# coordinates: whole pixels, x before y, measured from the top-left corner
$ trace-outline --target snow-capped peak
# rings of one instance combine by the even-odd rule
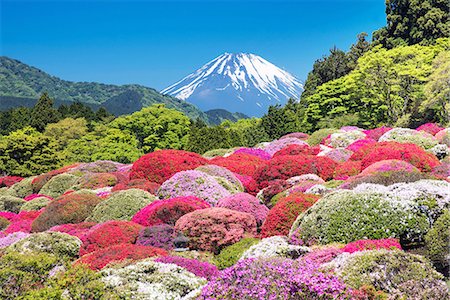
[[[298,99],[303,88],[301,82],[292,75],[269,62],[261,57],[254,54],[246,53],[224,53],[197,70],[176,83],[163,90],[162,94],[169,94],[180,99],[188,101],[198,105],[202,109],[222,108],[229,109],[230,104],[238,109],[241,107],[246,108],[237,111],[251,113],[253,116],[251,107],[243,107],[241,102],[245,102],[246,106],[253,104],[256,111],[267,109],[268,105],[273,105],[279,103],[283,103],[290,97]],[[241,104],[237,107],[231,102],[235,97]],[[222,102],[217,100],[219,98],[225,98],[228,100]],[[213,106],[220,104],[220,106]]]

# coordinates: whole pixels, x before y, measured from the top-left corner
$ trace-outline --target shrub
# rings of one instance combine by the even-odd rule
[[[0,237],[0,249],[6,248],[7,247],[29,236],[30,234],[23,232],[16,232],[7,235],[3,237]]]
[[[114,192],[122,190],[133,189],[140,189],[148,192],[152,194],[152,195],[156,195],[158,188],[159,190],[160,184],[153,182],[151,182],[145,179],[133,179],[135,180],[131,180],[126,183],[119,183],[113,187],[111,191]]]
[[[269,160],[271,157],[271,155],[269,153],[262,149],[256,148],[240,148],[232,152],[236,154],[243,153],[255,156],[261,159],[265,160]]]
[[[270,208],[273,207],[274,203],[272,203],[272,200],[275,196],[292,187],[292,183],[290,183],[286,180],[282,179],[277,179],[269,182],[268,185],[258,192],[257,196],[256,196],[259,200]]]
[[[199,299],[306,299],[349,299],[349,292],[345,285],[336,277],[333,275],[320,272],[317,265],[313,264],[308,264],[298,261],[293,261],[289,259],[274,258],[270,259],[249,259],[238,261],[237,264],[223,271],[203,288],[202,293]]]
[[[76,170],[83,173],[90,173],[88,172],[97,173],[108,173],[115,172],[119,171],[120,168],[125,166],[126,165],[117,162],[106,160],[98,160],[98,161],[87,163],[81,164],[76,167]]]
[[[155,256],[164,255],[168,254],[165,250],[153,247],[147,246],[128,244],[119,244],[108,247],[100,249],[82,256],[82,257],[75,262],[77,263],[81,263],[86,265],[93,270],[99,270],[103,268],[110,263],[119,261],[128,260],[138,260]]]
[[[23,198],[25,201],[29,201],[33,200],[37,198],[43,197],[48,199],[49,200],[53,200],[53,198],[49,196],[40,194],[33,194],[29,195]]]
[[[102,280],[108,288],[113,289],[112,294],[121,299],[149,299],[153,300],[164,299],[191,299],[189,295],[205,285],[207,281],[180,267],[173,264],[169,264],[159,263],[149,259],[120,268],[109,268],[101,270]]]
[[[144,207],[133,216],[132,221],[145,226],[150,226],[162,224],[166,224],[175,225],[175,223],[181,216],[198,209],[210,208],[209,204],[199,198],[192,196],[187,196],[185,197],[178,197],[165,200],[158,200]]]
[[[430,299],[444,299],[448,298],[449,294],[448,286],[444,282],[440,280],[431,280],[428,279],[424,280],[410,280],[403,283],[398,286],[390,295],[390,299],[409,299],[413,300]]]
[[[0,216],[0,231],[4,230],[6,228],[10,225],[10,222],[7,218],[3,217]]]
[[[276,179],[285,179],[304,174],[316,174],[325,180],[331,179],[335,168],[337,164],[332,160],[326,157],[307,156],[301,155],[295,156],[281,156],[274,158],[264,165],[259,168],[255,174],[255,178],[261,188],[268,186],[269,182]]]
[[[406,128],[394,128],[384,134],[379,138],[379,142],[392,141],[403,143],[410,143],[415,144],[425,149],[429,149],[438,144],[438,140],[432,135],[424,131],[418,131]]]
[[[118,182],[118,178],[114,174],[108,173],[89,173],[82,176],[79,180],[79,182],[78,187],[82,189],[95,189],[107,187],[111,187],[117,184]]]
[[[226,189],[233,193],[238,192],[243,192],[244,188],[242,184],[239,180],[234,173],[223,167],[215,165],[205,165],[200,167],[196,168],[197,171],[200,171],[215,177],[218,182],[222,184]],[[222,178],[225,179],[226,180],[222,180]]]
[[[283,236],[273,236],[271,237],[262,239],[261,241],[247,249],[242,255],[240,259],[256,258],[260,258],[281,257],[295,259],[311,251],[309,248],[298,245],[291,245],[287,242],[287,238]]]
[[[199,171],[192,170],[190,171],[183,171],[176,174],[162,184],[158,192],[159,198],[167,199],[184,196],[194,196],[203,199],[211,205],[215,205],[218,200],[231,195],[231,193],[218,182],[214,177]]]
[[[295,145],[293,144],[300,145],[304,145],[309,146],[306,142],[296,138],[282,138],[284,139],[275,140],[271,142],[267,145],[265,146],[264,150],[273,156],[276,152],[290,145]]]
[[[325,129],[320,129],[311,134],[307,141],[308,144],[312,146],[317,145],[318,145],[327,137],[333,133],[338,132],[338,130],[337,129],[327,128],[323,128]]]
[[[18,213],[20,210],[21,206],[25,204],[27,202],[26,201],[20,198],[12,196],[5,195],[3,196],[0,195],[0,211],[10,211],[8,212]]]
[[[315,243],[324,244],[335,242],[346,243],[363,239],[379,239],[392,237],[402,238],[409,243],[420,241],[428,230],[429,224],[425,215],[417,210],[417,206],[409,201],[404,201],[392,194],[370,191],[360,192],[341,190],[326,195],[305,212],[300,215],[294,223],[291,229],[291,235],[298,227],[302,240],[307,244]]]
[[[96,205],[102,201],[102,199],[93,194],[82,194],[72,193],[55,200],[50,203],[33,223],[32,228],[32,232],[39,232],[47,230],[52,227],[58,225],[70,223],[79,223],[84,221],[89,216]]]
[[[373,145],[376,144],[376,141],[372,139],[359,139],[361,140],[357,140],[352,143],[345,148],[346,149],[351,151],[354,152],[358,150],[363,147],[365,147],[369,145]]]
[[[428,133],[434,136],[435,134],[444,129],[444,128],[435,123],[426,123],[415,129],[418,131],[423,131]]]
[[[359,288],[365,285],[370,285],[374,287],[378,290],[382,290],[388,292],[392,292],[402,284],[410,280],[428,280],[441,279],[442,275],[435,271],[427,260],[421,256],[411,254],[401,251],[391,251],[384,249],[379,250],[369,250],[340,256],[330,263],[335,267],[336,275],[352,288]]]
[[[349,150],[342,148],[338,148],[330,151],[324,152],[323,155],[318,155],[320,156],[324,156],[329,158],[338,163],[341,163],[347,161],[351,156],[353,152]]]
[[[240,180],[244,187],[244,191],[254,196],[256,196],[256,195],[258,192],[259,191],[257,182],[251,176],[243,175],[236,174],[236,177]]]
[[[378,161],[368,166],[361,171],[360,176],[364,176],[379,172],[401,171],[408,172],[420,172],[418,169],[411,164],[405,161],[393,159],[388,159],[390,160],[384,160]]]
[[[450,177],[450,162],[448,163],[443,163],[433,168],[432,172],[432,176],[433,175],[439,178],[445,179]]]
[[[66,224],[58,225],[51,227],[48,231],[67,233],[67,234],[80,238],[86,233],[90,230],[89,229],[96,225],[96,223],[92,222],[81,222],[83,223],[71,224]]]
[[[219,156],[224,156],[233,152],[233,149],[214,149],[212,150],[206,151],[202,156],[206,158],[213,158]]]
[[[261,235],[264,237],[279,235],[287,235],[294,222],[299,214],[305,211],[315,203],[320,198],[316,196],[300,193],[295,193],[279,200],[269,212],[265,221],[261,229]]]
[[[21,206],[20,211],[36,211],[47,206],[50,202],[50,200],[46,197],[37,197],[27,202]]]
[[[174,226],[166,224],[157,225],[148,227],[141,229],[137,238],[136,243],[138,245],[147,246],[151,246],[168,250],[172,250],[174,246],[173,242],[174,240]]]
[[[301,132],[294,132],[285,135],[281,137],[280,138],[280,139],[289,138],[296,138],[302,140],[307,140],[309,137],[309,135],[305,133]]]
[[[78,166],[78,164],[72,164],[74,165],[65,166],[65,167],[50,171],[51,172],[44,173],[35,177],[32,181],[32,187],[35,193],[39,192],[46,183],[52,178],[57,175],[59,175],[65,173],[74,168]]]
[[[344,131],[340,130],[340,131],[332,133],[329,138],[329,145],[330,145],[334,148],[345,148],[347,147],[353,143],[358,140],[362,140],[366,138],[366,134],[359,130]]]
[[[39,192],[42,194],[49,196],[53,198],[56,198],[62,195],[69,189],[78,182],[79,178],[79,177],[76,176],[71,174],[63,173],[65,174],[60,174],[53,177],[41,188]]]
[[[154,261],[161,263],[165,263],[174,264],[183,268],[199,277],[206,278],[204,279],[210,280],[219,275],[219,271],[217,267],[207,262],[202,262],[195,259],[191,259],[175,256],[162,256],[164,257],[159,257]]]
[[[361,169],[361,162],[359,161],[353,161],[350,160],[338,165],[337,166],[334,173],[334,178],[338,180],[344,180],[351,176],[354,176],[360,173]]]
[[[259,166],[263,165],[266,161],[256,156],[243,153],[236,153],[226,157],[215,157],[208,163],[224,167],[233,172],[242,175],[253,176]]]
[[[368,130],[364,130],[363,133],[365,133],[367,137],[376,141],[378,141],[381,136],[392,129],[393,128],[383,126],[378,128]]]
[[[139,158],[133,165],[130,175],[130,179],[146,179],[151,182],[162,183],[180,171],[191,170],[207,163],[206,159],[195,153],[179,150],[157,150],[157,151],[147,154]]]
[[[450,214],[449,210],[444,210],[443,214],[437,219],[433,226],[430,230],[425,236],[426,253],[427,257],[437,265],[439,269],[448,269],[449,265],[449,254],[450,234],[449,230],[450,226]]]
[[[300,144],[293,144],[288,146],[281,149],[275,153],[274,153],[273,157],[275,157],[287,155],[317,155],[320,151],[320,147],[318,146],[311,147],[308,145],[304,144],[298,145]]]
[[[256,220],[258,226],[261,226],[267,216],[269,209],[264,205],[259,202],[257,198],[249,194],[245,193],[239,193],[234,195],[220,199],[216,206],[219,207],[226,208],[250,214],[254,216]]]
[[[32,181],[34,180],[34,177],[28,177],[12,185],[7,191],[9,195],[14,196],[21,198],[23,198],[33,193]]]
[[[83,243],[80,249],[80,254],[81,256],[91,252],[117,244],[134,244],[142,227],[142,226],[133,222],[123,221],[110,221],[93,226],[81,239]]]
[[[149,193],[139,189],[128,189],[111,194],[108,198],[97,205],[92,211],[92,214],[85,220],[99,223],[111,220],[125,220],[130,221],[134,214],[147,205],[155,201],[157,198]]]
[[[175,227],[176,231],[181,231],[184,235],[190,239],[189,244],[191,248],[199,250],[211,251],[218,254],[222,248],[236,242],[245,237],[250,237],[256,233],[256,223],[255,219],[252,215],[223,208],[206,208],[208,209],[197,210],[183,216],[176,222]]]
[[[0,177],[0,188],[5,187],[9,187],[17,183],[24,179],[23,178],[18,176],[2,176],[4,177]]]
[[[224,248],[220,252],[215,258],[215,263],[219,269],[224,269],[230,267],[236,263],[241,257],[244,252],[253,245],[257,244],[260,240],[256,238],[244,238],[237,242]]]
[[[356,176],[348,179],[341,187],[347,189],[352,189],[363,183],[368,183],[381,185],[388,186],[397,183],[409,183],[414,182],[425,179],[433,179],[433,176],[425,173],[404,171],[390,171],[388,172],[382,172],[371,174],[364,176]]]
[[[331,261],[342,253],[342,249],[334,245],[328,245],[326,246],[314,249],[310,252],[301,257],[300,259],[305,261],[308,262],[310,261],[316,264],[322,265],[327,263]]]
[[[446,128],[436,133],[435,138],[440,142],[438,143],[444,144],[450,147],[450,128]]]
[[[40,214],[42,212],[36,211],[22,211],[17,214],[16,214],[9,219],[11,223],[5,230],[4,232],[7,233],[11,233],[20,231],[25,232],[30,232],[32,223]]]
[[[402,250],[401,246],[398,240],[391,238],[387,238],[389,239],[369,240],[360,240],[353,242],[350,243],[346,245],[342,248],[342,252],[355,253],[353,252],[368,250],[374,250],[383,249],[394,250],[398,249]]]

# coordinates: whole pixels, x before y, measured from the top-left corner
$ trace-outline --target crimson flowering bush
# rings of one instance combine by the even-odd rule
[[[102,199],[92,194],[88,194],[70,193],[70,194],[63,196],[58,199],[51,202],[46,206],[41,214],[32,222],[32,232],[40,232],[45,231],[54,226],[63,224],[83,222],[92,212],[96,205],[102,201]]]
[[[251,195],[256,196],[259,190],[257,182],[255,181],[253,177],[250,176],[237,174],[235,173],[236,176],[241,182],[244,187],[244,191]]]
[[[207,262],[199,261],[195,259],[191,259],[177,256],[161,256],[154,260],[157,262],[174,264],[186,269],[197,276],[202,277],[208,280],[211,280],[219,275],[219,271],[217,267]]]
[[[385,133],[391,130],[393,128],[383,126],[378,128],[368,130],[364,130],[363,133],[365,133],[367,137],[367,138],[372,139],[378,141],[379,138]]]
[[[138,260],[158,256],[163,256],[168,255],[167,251],[157,248],[149,246],[134,245],[125,243],[126,244],[119,244],[104,248],[84,255],[75,262],[75,264],[83,264],[87,265],[90,269],[95,270],[99,270],[107,265],[112,262],[117,262],[125,260]]]
[[[372,145],[376,143],[377,141],[373,139],[360,139],[362,140],[358,140],[352,143],[348,146],[347,145],[346,149],[351,151],[354,152],[358,150],[362,147]]]
[[[137,238],[136,245],[151,246],[168,250],[172,250],[174,247],[173,242],[175,237],[174,234],[174,226],[166,224],[157,225],[148,227],[141,229]]]
[[[266,161],[256,156],[244,153],[235,153],[227,157],[216,157],[210,160],[210,164],[213,164],[224,167],[233,172],[242,175],[253,176],[257,169],[259,167],[265,163]]]
[[[320,147],[316,145],[317,146],[312,146],[312,147],[306,144],[292,144],[294,145],[289,145],[274,153],[273,157],[275,157],[287,155],[317,155],[320,151]]]
[[[264,160],[268,160],[272,157],[271,156],[269,153],[262,149],[256,148],[240,148],[233,152],[236,154],[242,153],[252,155]]]
[[[246,259],[238,261],[235,265],[224,270],[204,287],[199,298],[207,300],[214,299],[299,299],[307,300],[314,299],[350,299],[350,289],[334,275],[321,272],[318,265],[311,262],[295,261],[289,259],[277,258],[264,259],[263,257],[256,259]]]
[[[54,226],[47,231],[49,231],[66,233],[73,236],[80,238],[90,230],[93,226],[97,225],[97,223],[91,222],[80,222],[82,223],[70,224],[66,224],[58,225]]]
[[[140,225],[133,222],[125,221],[109,221],[94,226],[84,235],[81,238],[83,243],[80,249],[80,254],[81,256],[91,252],[117,244],[134,244],[140,231],[143,227]]]
[[[122,182],[117,184],[113,187],[111,191],[114,192],[122,190],[131,189],[135,188],[136,189],[141,189],[147,191],[155,196],[160,186],[160,184],[153,182],[151,182],[145,179],[135,179],[126,182]]]
[[[22,211],[20,212],[9,219],[7,219],[11,222],[9,225],[4,231],[7,234],[17,232],[24,232],[28,233],[31,232],[32,228],[32,224],[35,219],[38,218],[42,211]]]
[[[220,199],[216,206],[219,207],[226,208],[250,214],[254,216],[256,220],[258,226],[261,226],[267,216],[269,209],[263,204],[261,204],[257,198],[249,194],[245,193],[239,193],[234,195]]]
[[[260,187],[261,188],[268,186],[270,181],[277,179],[287,179],[296,176],[306,174],[316,174],[325,180],[332,179],[335,168],[338,164],[329,158],[305,155],[297,155],[295,156],[281,156],[273,158],[264,165],[259,168],[258,169],[254,176]]]
[[[295,193],[279,200],[269,212],[266,219],[261,228],[261,237],[267,237],[279,235],[287,235],[289,232],[294,222],[297,218],[299,214],[305,211],[315,203],[319,198],[318,196],[314,195],[299,193]]]
[[[269,207],[272,207],[272,200],[274,196],[286,190],[291,187],[292,187],[292,183],[289,183],[288,181],[281,179],[275,179],[277,180],[270,181],[268,186],[259,191],[257,195],[258,199],[262,201],[263,203]]]
[[[415,130],[419,131],[423,131],[428,133],[434,135],[440,131],[444,129],[444,128],[439,125],[435,123],[426,123],[420,126]]]
[[[355,252],[367,250],[390,249],[398,249],[402,250],[401,246],[398,239],[392,238],[385,238],[387,239],[369,240],[359,240],[352,242],[348,244],[342,248],[342,252],[354,253]]]
[[[247,237],[253,237],[256,233],[256,220],[251,214],[240,212],[224,208],[206,208],[208,209],[197,210],[183,216],[175,223],[175,230],[182,233],[190,239],[189,244],[192,249],[208,251],[219,253],[222,248],[235,243],[241,239]]]
[[[146,226],[150,226],[164,224],[175,225],[175,223],[181,216],[198,209],[210,208],[210,204],[199,198],[192,196],[186,196],[184,197],[178,197],[165,200],[158,200],[150,204],[143,208],[134,215],[132,219],[133,222]]]
[[[2,176],[4,177],[0,177],[0,188],[5,187],[9,187],[17,183],[24,179],[23,178],[18,176]]]
[[[198,154],[181,150],[157,150],[157,151],[147,154],[139,158],[133,165],[130,174],[130,179],[146,179],[149,181],[161,184],[176,173],[187,170],[191,170],[208,163],[207,159],[204,158]]]
[[[334,179],[339,180],[345,180],[349,178],[350,176],[354,176],[360,173],[361,171],[361,161],[355,161],[349,160],[337,166],[334,173]]]

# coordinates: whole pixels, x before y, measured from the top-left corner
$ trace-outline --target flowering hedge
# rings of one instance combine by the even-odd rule
[[[207,163],[207,160],[201,156],[195,153],[179,150],[157,150],[157,151],[147,154],[139,158],[133,165],[130,175],[130,179],[146,179],[151,182],[162,183],[171,177],[176,173],[182,171],[194,169]]]
[[[197,276],[210,280],[219,275],[219,271],[217,267],[207,262],[202,262],[195,259],[190,259],[177,256],[164,256],[156,258],[155,262],[163,263],[174,264],[183,268]]]
[[[339,132],[332,133],[328,139],[326,144],[335,148],[345,148],[347,147],[356,141],[366,139],[366,134],[359,130],[355,130],[345,131],[340,130]]]
[[[109,221],[104,223],[93,226],[81,239],[83,243],[82,247],[80,249],[80,255],[84,255],[91,252],[117,244],[121,244],[125,243],[130,244],[134,244],[142,227],[141,225],[132,222],[124,221]]]
[[[174,234],[174,226],[166,224],[162,224],[148,227],[146,227],[140,230],[136,241],[136,245],[151,246],[168,250],[173,250],[174,246],[173,242],[175,237]]]
[[[158,256],[164,256],[169,254],[165,250],[149,246],[135,245],[124,243],[126,244],[119,244],[97,250],[98,251],[91,252],[83,256],[74,263],[81,263],[86,265],[90,268],[94,270],[99,270],[103,268],[107,265],[112,262],[116,262],[124,260],[138,260],[151,257]]]
[[[150,193],[154,195],[156,195],[158,188],[159,190],[160,184],[153,182],[151,182],[145,179],[135,179],[124,183],[119,183],[114,186],[111,191],[113,192],[130,189],[141,189]]]
[[[73,236],[80,238],[89,231],[92,227],[96,225],[96,223],[92,222],[80,222],[82,223],[70,224],[66,224],[58,225],[54,226],[47,231],[49,231],[66,233]]]
[[[92,194],[82,194],[72,193],[49,203],[41,214],[32,222],[32,232],[39,232],[47,230],[54,226],[69,223],[79,223],[84,221],[92,212],[96,205],[100,203],[102,199]]]
[[[311,147],[309,145],[305,144],[300,144],[302,145],[296,144],[292,144],[294,145],[288,145],[288,146],[281,149],[275,153],[274,153],[273,157],[275,157],[287,155],[316,155],[320,152],[320,148],[319,146],[315,146]]]
[[[284,198],[280,199],[270,211],[261,229],[261,235],[264,237],[279,235],[287,235],[298,215],[305,211],[315,203],[319,198],[318,196],[299,193],[294,193]]]
[[[184,233],[190,240],[189,244],[191,248],[199,250],[212,251],[218,254],[222,248],[234,243],[245,237],[250,237],[256,234],[256,220],[252,215],[224,208],[206,208],[208,209],[197,210],[183,216],[175,223],[175,229]]]
[[[165,200],[158,200],[146,206],[140,210],[133,216],[132,221],[145,226],[150,226],[162,224],[166,224],[175,225],[175,223],[181,216],[198,209],[210,208],[209,204],[199,198],[192,196],[187,196],[183,197],[177,197]]]
[[[220,275],[211,281],[203,288],[202,293],[199,299],[300,299],[346,299],[350,296],[349,291],[345,285],[336,277],[332,275],[320,272],[317,265],[310,263],[308,264],[303,262],[277,258],[267,259],[247,259],[239,261],[237,264],[221,272]]]
[[[261,226],[267,216],[269,209],[265,205],[260,203],[257,198],[249,194],[245,193],[239,193],[234,195],[220,199],[216,206],[219,207],[226,208],[250,214],[254,216],[256,220],[258,226]]]
[[[6,233],[23,232],[27,232],[27,233],[31,232],[31,230],[32,222],[42,213],[39,211],[22,211],[17,214],[12,214],[8,219],[10,222],[9,226],[3,231]]]
[[[216,157],[210,160],[210,164],[213,164],[224,167],[233,172],[242,175],[253,176],[259,166],[263,165],[266,161],[256,156],[244,153],[236,153],[226,157]]]
[[[353,242],[350,243],[346,245],[342,248],[342,252],[354,253],[355,252],[359,251],[370,250],[387,249],[389,250],[398,249],[402,250],[401,246],[398,239],[390,238],[386,238],[388,239],[370,240],[360,240]]]
[[[252,155],[264,160],[268,160],[272,157],[271,156],[269,153],[262,149],[256,148],[240,148],[233,152],[234,153],[236,154],[243,153],[251,155]]]

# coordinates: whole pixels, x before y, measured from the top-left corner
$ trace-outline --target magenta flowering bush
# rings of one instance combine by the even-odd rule
[[[411,164],[405,161],[394,159],[390,159],[386,160],[382,160],[374,163],[363,169],[359,175],[360,176],[364,176],[376,173],[383,172],[399,171],[412,172],[419,172],[421,171]]]
[[[5,233],[24,232],[28,233],[31,232],[32,222],[41,214],[42,210],[39,211],[22,211],[17,214],[9,215],[11,216],[7,219],[11,222],[9,226],[4,230]]]
[[[37,198],[44,197],[50,199],[48,200],[53,200],[53,198],[49,196],[41,194],[31,194],[23,198],[26,201],[30,201]]]
[[[173,243],[174,237],[174,226],[166,224],[157,225],[148,227],[141,229],[138,235],[136,242],[137,245],[147,246],[151,246],[168,250],[172,250],[174,247]]]
[[[174,264],[186,269],[197,276],[202,277],[208,280],[212,280],[214,278],[219,275],[219,271],[217,267],[207,262],[202,262],[195,259],[191,259],[177,256],[159,256],[155,261],[157,262]]]
[[[351,151],[354,152],[365,146],[374,144],[378,141],[374,141],[376,140],[369,138],[365,138],[367,139],[363,139],[357,140],[346,147],[346,149]]]
[[[310,252],[299,258],[301,260],[303,260],[307,262],[312,262],[321,265],[330,262],[339,255],[343,253],[342,249],[335,246],[327,246],[316,249]]]
[[[367,138],[372,139],[378,141],[379,138],[385,133],[391,130],[392,128],[384,126],[377,128],[368,130],[364,130],[363,133],[365,133],[367,137]]]
[[[305,133],[301,132],[295,132],[284,135],[278,139],[282,140],[280,139],[292,138],[296,138],[302,140],[307,140],[309,137],[309,135]]]
[[[47,231],[49,231],[66,233],[70,235],[75,236],[80,238],[86,234],[93,226],[97,225],[97,223],[91,222],[81,222],[83,223],[71,224],[66,224],[58,225],[54,226]]]
[[[290,145],[295,145],[293,144],[302,145],[309,145],[305,142],[297,138],[288,137],[290,138],[285,138],[277,140],[275,140],[268,144],[264,149],[267,152],[272,156],[277,152],[282,149]]]
[[[398,250],[398,249],[402,250],[401,246],[398,239],[390,238],[385,238],[387,239],[371,240],[359,240],[348,244],[342,248],[342,252],[354,253],[355,252],[367,250],[389,249]]]
[[[326,152],[322,155],[329,158],[336,162],[344,162],[348,160],[350,160],[349,159],[353,153],[352,151],[344,148],[337,148]]]
[[[415,130],[420,131],[424,131],[430,134],[434,135],[443,129],[445,129],[439,125],[435,123],[426,123],[420,126]]]
[[[240,148],[233,152],[237,154],[242,153],[243,153],[251,155],[256,156],[264,160],[269,160],[271,157],[271,155],[266,151],[262,149],[256,148]]]
[[[279,258],[263,259],[246,259],[238,261],[235,265],[224,270],[204,287],[199,298],[207,300],[218,299],[287,299],[300,299],[305,300],[314,299],[346,299],[350,298],[350,289],[335,276],[331,274],[324,273],[318,270],[318,265],[311,262],[297,261]]]
[[[238,211],[248,213],[254,216],[256,220],[258,226],[261,226],[267,216],[269,209],[263,204],[261,204],[257,198],[249,194],[245,193],[239,193],[234,195],[220,199],[216,206],[217,207],[227,208]]]

